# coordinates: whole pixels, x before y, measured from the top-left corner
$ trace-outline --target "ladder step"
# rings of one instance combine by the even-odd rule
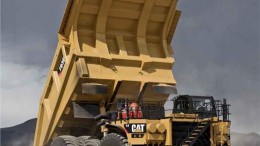
[[[209,122],[202,122],[199,124],[205,125]]]
[[[199,125],[203,126],[207,125],[207,123],[202,123]]]
[[[200,129],[196,129],[195,131],[202,131]]]
[[[204,128],[206,126],[198,126],[198,128]]]
[[[198,135],[198,133],[192,133],[192,135]]]
[[[190,136],[189,139],[194,139],[196,137]]]
[[[188,140],[186,141],[185,142],[185,143],[189,143],[193,142]]]
[[[184,144],[181,146],[190,146],[188,144]]]

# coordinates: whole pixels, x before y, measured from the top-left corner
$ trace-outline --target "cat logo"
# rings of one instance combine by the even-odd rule
[[[146,133],[146,124],[142,123],[137,123],[135,124],[125,124],[124,126],[128,133]]]
[[[59,76],[61,76],[62,71],[65,65],[65,60],[62,56],[60,63],[60,64],[57,71]]]

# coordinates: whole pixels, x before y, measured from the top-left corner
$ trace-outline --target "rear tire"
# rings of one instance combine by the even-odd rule
[[[65,136],[60,136],[56,138],[52,141],[51,146],[82,146],[82,143],[79,141],[78,141],[76,137],[67,135],[63,135]]]
[[[128,146],[128,142],[126,138],[118,134],[114,133],[111,133],[106,136],[102,138],[101,142],[101,146]]]
[[[83,145],[84,146],[100,146],[100,140],[98,139],[96,139],[90,136],[82,136],[77,138],[79,142],[80,140]]]

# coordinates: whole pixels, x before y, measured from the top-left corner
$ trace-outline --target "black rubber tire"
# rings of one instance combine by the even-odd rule
[[[84,146],[100,146],[100,140],[95,138],[96,137],[86,136],[81,136],[77,138],[79,142],[80,140],[83,145]]]
[[[75,138],[77,137],[66,135],[62,136],[60,136],[56,138],[52,141],[51,146],[83,146],[81,142],[77,140],[79,139]]]
[[[126,138],[118,134],[114,133],[111,133],[102,138],[101,142],[101,146],[128,146],[128,142]]]

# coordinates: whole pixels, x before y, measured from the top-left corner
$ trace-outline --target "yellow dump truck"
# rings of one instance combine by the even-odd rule
[[[181,12],[176,9],[177,0],[69,0],[58,34],[58,44],[41,99],[34,142],[34,146],[128,146],[132,145],[173,146],[230,146],[230,136],[229,105],[224,101],[215,100],[210,96],[177,95],[176,82],[173,75],[172,68],[175,61],[173,57],[173,51],[171,43]],[[165,102],[171,102],[170,111],[164,108]],[[168,99],[174,95],[173,101]]]

